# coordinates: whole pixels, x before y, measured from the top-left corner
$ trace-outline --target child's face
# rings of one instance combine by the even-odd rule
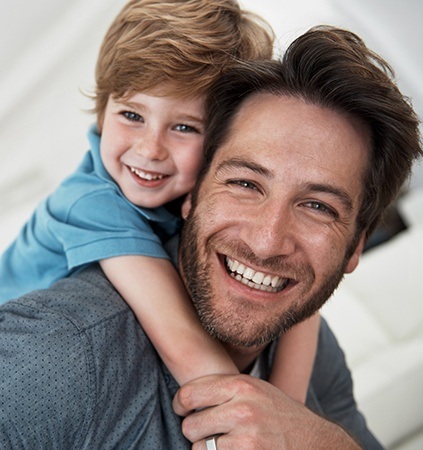
[[[103,162],[107,170],[128,200],[137,205],[149,208],[155,208],[181,196],[191,190],[196,180],[203,154],[204,124],[204,97],[186,98],[148,95],[143,93],[138,93],[127,99],[114,99],[110,95],[106,109],[102,129],[100,150]]]

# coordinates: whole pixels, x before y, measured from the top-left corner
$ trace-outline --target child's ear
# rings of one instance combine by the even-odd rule
[[[191,209],[191,195],[189,192],[186,197],[182,205],[181,210],[181,214],[183,219],[185,220],[187,217]]]

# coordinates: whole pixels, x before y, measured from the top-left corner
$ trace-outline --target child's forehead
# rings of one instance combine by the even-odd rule
[[[192,92],[181,91],[176,84],[166,83],[150,89],[142,90],[129,90],[122,95],[116,94],[111,94],[111,97],[116,101],[120,101],[129,102],[136,97],[143,96],[163,98],[173,99],[182,102],[193,102],[204,104],[206,97],[206,92]]]
[[[114,98],[119,99],[119,98],[126,99],[130,98],[137,94],[144,94],[155,97],[170,97],[182,99],[188,99],[205,98],[207,94],[206,89],[197,89],[197,90],[190,88],[189,83],[174,82],[168,81],[170,82],[161,83],[149,88],[138,89],[135,85],[122,95],[113,95]]]

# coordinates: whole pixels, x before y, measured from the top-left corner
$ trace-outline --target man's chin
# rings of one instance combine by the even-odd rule
[[[238,314],[232,321],[229,314],[220,314],[215,312],[205,315],[200,313],[201,320],[204,327],[209,333],[213,337],[226,345],[251,349],[257,347],[261,348],[277,338],[284,330],[280,323],[275,323],[265,326],[256,319],[254,321],[250,318],[243,320]]]

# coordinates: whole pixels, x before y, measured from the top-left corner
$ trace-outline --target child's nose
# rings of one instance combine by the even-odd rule
[[[139,141],[136,146],[136,153],[137,153],[151,160],[164,160],[168,157],[168,152],[163,137],[160,133],[152,131],[148,131]]]

